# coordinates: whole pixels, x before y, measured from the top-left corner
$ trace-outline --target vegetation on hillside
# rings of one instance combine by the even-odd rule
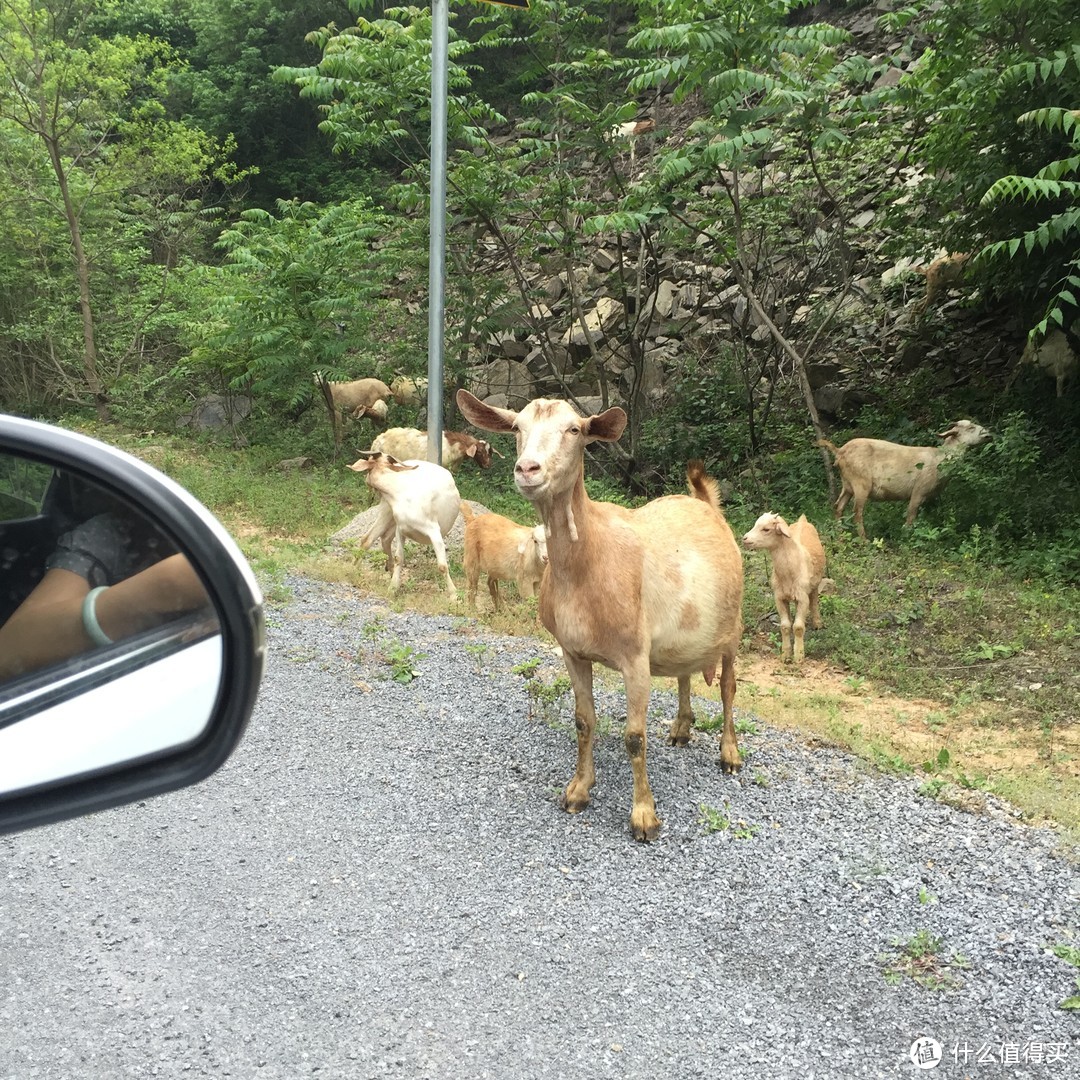
[[[578,315],[588,299],[574,274],[600,245],[613,256],[601,288],[621,305],[617,339],[631,424],[614,454],[596,459],[612,490],[638,497],[680,487],[685,458],[700,455],[731,485],[735,505],[826,515],[827,467],[812,441],[826,429],[809,381],[814,363],[841,362],[866,402],[831,418],[834,440],[861,433],[920,443],[961,414],[979,418],[998,438],[957,465],[947,499],[925,512],[917,537],[958,562],[969,558],[1047,583],[1080,582],[1080,389],[1058,400],[1037,372],[1013,373],[1027,330],[1072,329],[1080,286],[1077,196],[1080,48],[1065,0],[1034,6],[1014,0],[897,3],[888,14],[861,2],[811,5],[794,0],[673,0],[665,5],[534,0],[526,12],[475,4],[451,12],[446,367],[460,381],[493,338],[525,331],[550,350],[548,328],[538,321],[545,280],[562,275]],[[424,370],[430,13],[368,0],[243,0],[0,0],[0,402],[11,411],[51,417],[83,410],[134,428],[168,429],[207,392],[251,394],[256,414],[245,437],[257,445],[266,430],[328,462],[311,371],[342,377]],[[659,290],[674,266],[684,268],[701,307],[735,290],[722,326],[664,326],[677,348],[665,367],[663,397],[647,393]],[[882,271],[941,250],[973,252],[964,300],[913,319],[904,307],[922,284],[913,274],[878,289]],[[655,136],[632,158],[612,127],[643,115],[656,122]],[[584,362],[603,398],[616,395],[595,355]],[[872,531],[892,543],[895,515],[874,512]],[[553,379],[581,380],[551,353],[545,362]]]

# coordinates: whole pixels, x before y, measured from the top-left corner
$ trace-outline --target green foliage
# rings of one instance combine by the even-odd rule
[[[394,299],[383,296],[391,276],[409,257],[384,243],[388,223],[364,198],[323,209],[309,203],[280,203],[276,216],[261,210],[246,210],[236,224],[223,232],[218,244],[226,254],[223,266],[205,268],[206,279],[217,295],[202,323],[188,328],[198,336],[190,365],[222,375],[231,387],[248,389],[262,398],[292,407],[308,402],[314,394],[312,372],[323,371],[330,380],[377,374],[379,362],[392,366],[397,359],[388,330],[400,319]],[[372,355],[366,346],[381,337],[384,355]]]
[[[913,126],[916,159],[926,164],[926,174],[911,203],[941,224],[933,243],[955,250],[971,250],[974,241],[1039,234],[1039,202],[1002,197],[1014,184],[1003,177],[1035,177],[1047,162],[1061,157],[1063,129],[1056,131],[1036,123],[1017,128],[1015,117],[1036,114],[1061,102],[1076,101],[1080,95],[1080,75],[1074,38],[1074,12],[1069,0],[1054,0],[1034,6],[1007,0],[963,0],[943,6],[919,0],[902,14],[883,18],[888,28],[914,31],[909,50],[920,53],[915,70],[901,80],[892,98]],[[1043,308],[1074,252],[1039,249],[1013,267],[1006,261],[984,267],[992,291]],[[915,44],[921,34],[931,37],[932,48]],[[994,189],[994,198],[979,200],[979,195]]]
[[[309,31],[328,22],[348,23],[351,19],[348,5],[341,0],[247,0],[243,3],[220,3],[216,0],[188,0],[178,9],[159,15],[157,36],[167,36],[185,62],[170,78],[170,113],[182,116],[217,140],[235,139],[235,158],[250,170],[245,197],[246,203],[272,209],[277,197],[326,202],[352,198],[372,184],[369,162],[351,163],[326,156],[316,124],[316,114],[310,103],[299,98],[292,87],[269,77],[277,66],[313,63],[318,49],[305,39]],[[141,2],[137,14],[146,23],[149,13]]]
[[[964,561],[1005,564],[1019,572],[1052,581],[1080,581],[1080,465],[1073,454],[1053,452],[1054,442],[1067,439],[1068,431],[1051,432],[1045,425],[1037,425],[1029,414],[1013,411],[994,423],[994,441],[950,463],[948,487],[937,505],[927,508],[927,520],[941,522],[935,545],[952,548]]]
[[[987,245],[979,255],[989,261],[1002,255],[1025,262],[1038,248],[1040,254],[1056,255],[1061,275],[1049,293],[1043,319],[1033,328],[1033,335],[1044,336],[1051,325],[1071,327],[1080,309],[1080,258],[1074,254],[1080,241],[1080,180],[1070,178],[1080,175],[1080,110],[1045,108],[1021,115],[1017,122],[1060,133],[1071,141],[1068,153],[1046,165],[1031,177],[1012,175],[999,178],[982,197],[982,204],[992,205],[1004,202],[1049,202],[1063,207],[1022,235]],[[1059,75],[1066,65],[1065,56],[1050,66],[1050,74]]]
[[[1050,949],[1055,956],[1080,969],[1080,949],[1073,946],[1063,945],[1056,945]],[[1080,976],[1078,976],[1076,982],[1077,993],[1065,999],[1059,1004],[1059,1008],[1066,1010],[1080,1010]]]
[[[425,654],[419,653],[410,645],[394,639],[384,644],[384,648],[387,663],[390,668],[392,680],[407,685],[421,675],[417,663],[425,658]]]
[[[749,824],[741,820],[734,821],[729,815],[730,807],[725,803],[723,810],[714,807],[702,802],[699,807],[699,817],[698,822],[705,833],[709,834],[717,832],[730,832],[731,837],[736,840],[752,839],[757,833],[760,827],[755,824]]]
[[[120,9],[90,4],[4,0],[0,5],[0,166],[8,176],[0,189],[0,250],[5,250],[0,276],[20,283],[7,297],[2,323],[0,388],[9,400],[28,404],[59,399],[93,402],[106,411],[113,384],[171,348],[173,331],[169,279],[185,248],[174,208],[179,204],[198,214],[197,196],[207,182],[231,183],[240,177],[227,163],[229,145],[165,114],[168,79],[180,62],[169,43],[144,33],[99,35],[100,22]]]

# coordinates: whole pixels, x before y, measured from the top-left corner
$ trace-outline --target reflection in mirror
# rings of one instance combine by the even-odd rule
[[[193,564],[151,519],[112,494],[83,478],[7,453],[0,453],[0,793],[101,769],[190,742],[203,730],[212,712],[221,677],[221,644],[217,617]]]
[[[6,723],[5,714],[12,702],[0,706],[0,751],[0,796],[58,780],[85,775],[147,758],[189,743],[200,735],[212,713],[221,680],[221,636],[216,633],[178,651],[154,651],[138,665],[125,664],[111,681],[82,688],[74,699],[62,693],[37,698],[38,707],[17,722]]]

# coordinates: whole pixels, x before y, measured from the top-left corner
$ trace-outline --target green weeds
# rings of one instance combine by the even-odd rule
[[[908,977],[924,988],[934,990],[947,990],[961,985],[955,972],[969,968],[967,960],[958,952],[946,957],[943,951],[943,939],[922,928],[906,941],[895,940],[891,943],[895,951],[881,957],[885,979],[891,986]]]
[[[733,820],[729,815],[729,806],[726,802],[722,811],[705,803],[699,805],[699,814],[698,823],[706,834],[710,834],[718,832],[729,832],[733,839],[740,840],[752,839],[758,833],[760,826],[748,823],[742,820]]]

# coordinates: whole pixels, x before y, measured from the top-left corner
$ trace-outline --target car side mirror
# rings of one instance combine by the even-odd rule
[[[0,834],[74,817],[191,785],[213,773],[236,748],[253,710],[265,662],[263,599],[249,565],[220,523],[186,490],[144,462],[96,440],[45,424],[0,414]],[[146,581],[169,582],[162,604],[146,602]]]

